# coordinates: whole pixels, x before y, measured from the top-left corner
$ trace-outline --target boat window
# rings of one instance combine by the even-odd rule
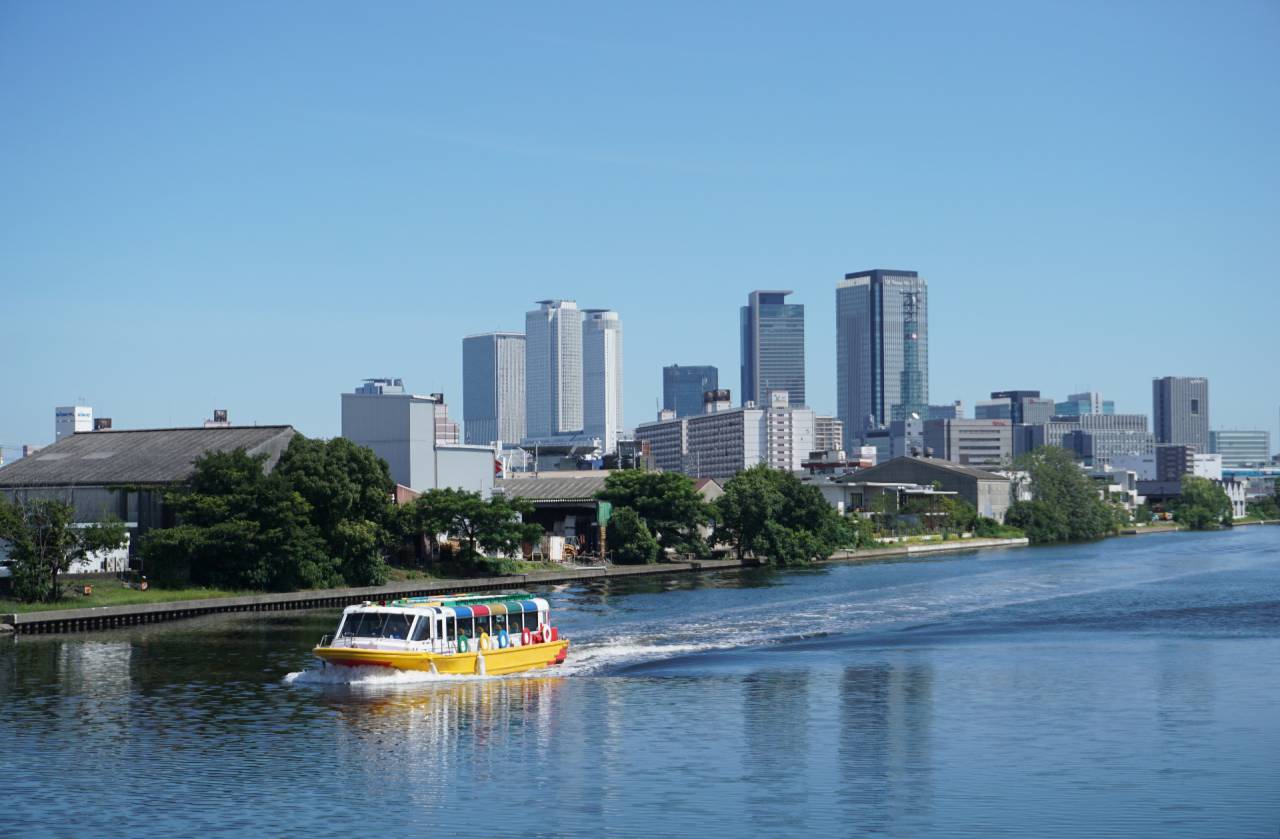
[[[381,638],[401,640],[407,639],[412,621],[412,616],[401,614],[388,614],[380,632]]]
[[[434,615],[421,615],[413,631],[412,640],[417,641],[430,640],[430,628],[434,619]]]
[[[376,612],[355,612],[347,615],[340,634],[343,637],[380,637],[384,615]]]
[[[473,618],[458,618],[456,621],[458,634],[464,634],[468,636],[474,636]]]
[[[475,619],[476,625],[476,634],[485,633],[493,634],[490,631],[490,616],[485,616]]]
[[[495,635],[499,634],[504,630],[508,629],[508,615],[497,615],[492,617],[492,628]]]

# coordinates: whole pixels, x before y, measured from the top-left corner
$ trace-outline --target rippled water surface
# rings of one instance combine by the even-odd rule
[[[540,675],[453,679],[317,668],[308,648],[335,624],[338,610],[223,616],[100,634],[0,639],[0,834],[19,836],[329,835],[644,836],[716,831],[716,835],[1053,836],[1280,836],[1280,527],[1250,527],[1228,533],[1156,535],[1069,547],[996,551],[922,560],[834,565],[811,571],[666,577],[548,590],[557,622],[574,642],[567,665]]]

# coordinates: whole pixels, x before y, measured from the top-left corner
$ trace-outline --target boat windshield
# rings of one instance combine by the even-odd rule
[[[340,637],[358,637],[394,639],[402,640],[408,638],[413,617],[409,615],[372,612],[356,612],[347,614],[340,632]]]

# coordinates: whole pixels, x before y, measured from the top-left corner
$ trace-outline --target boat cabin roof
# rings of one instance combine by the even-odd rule
[[[549,612],[549,603],[543,598],[530,597],[525,591],[507,594],[482,596],[453,595],[440,597],[413,597],[375,603],[368,601],[361,604],[345,607],[344,614],[363,611],[379,613],[408,614],[432,613],[461,618],[481,617],[492,615],[527,612]]]

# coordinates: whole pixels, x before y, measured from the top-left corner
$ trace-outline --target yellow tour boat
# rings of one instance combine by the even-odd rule
[[[328,664],[351,666],[376,666],[459,675],[500,675],[550,666],[564,662],[569,644],[550,623],[548,601],[520,592],[493,595],[406,598],[378,603],[366,602],[345,609],[335,634],[324,637],[312,652]]]

